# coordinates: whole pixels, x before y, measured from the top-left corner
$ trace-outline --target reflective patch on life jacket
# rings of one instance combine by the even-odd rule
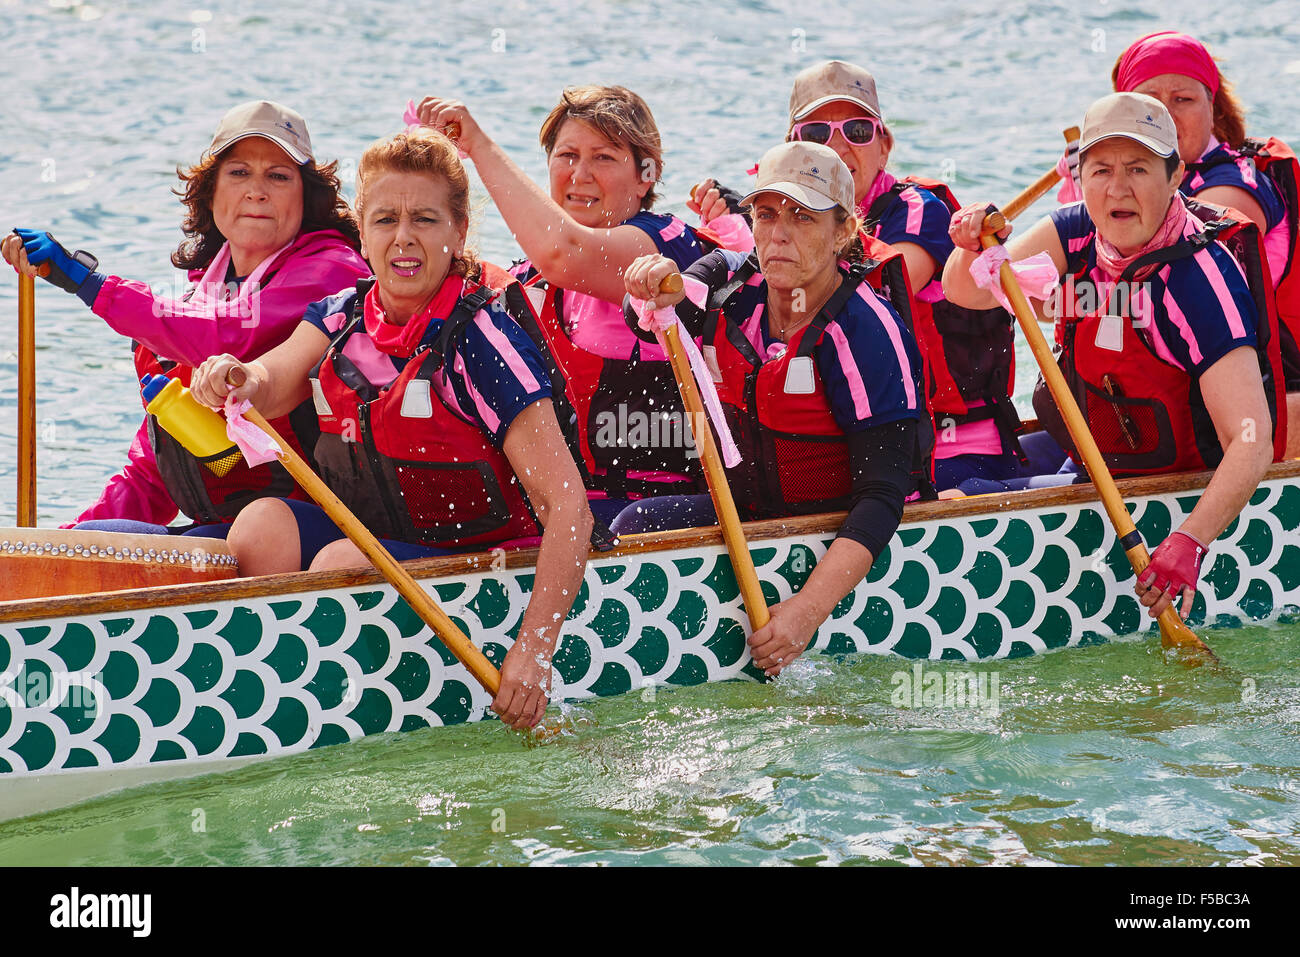
[[[712,345],[704,345],[701,350],[705,363],[710,372],[712,380],[715,384],[719,384],[723,382],[723,377],[721,369],[718,362],[717,351],[716,347]]]
[[[812,356],[795,356],[789,361],[784,382],[784,393],[792,395],[808,395],[813,393],[816,388]]]
[[[1098,326],[1094,342],[1097,348],[1117,352],[1122,352],[1124,348],[1124,318],[1116,315],[1103,315],[1098,318]]]
[[[406,418],[424,419],[431,418],[433,414],[430,383],[427,379],[412,379],[406,386],[400,411],[400,416]]]
[[[328,417],[333,417],[333,411],[328,402],[325,396],[318,378],[314,377],[310,379],[314,409],[319,416]]]

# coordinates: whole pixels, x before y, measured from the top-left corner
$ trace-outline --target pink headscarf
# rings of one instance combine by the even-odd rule
[[[1118,92],[1134,92],[1139,85],[1155,76],[1166,74],[1178,74],[1197,80],[1209,88],[1212,97],[1217,95],[1221,82],[1219,70],[1204,45],[1188,35],[1172,31],[1165,31],[1140,38],[1128,47],[1121,56],[1116,77],[1115,87]]]

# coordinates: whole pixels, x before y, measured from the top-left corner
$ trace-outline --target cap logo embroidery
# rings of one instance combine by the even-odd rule
[[[291,121],[285,120],[282,124],[277,124],[277,128],[282,128],[292,136],[297,143],[300,134],[293,127]]]

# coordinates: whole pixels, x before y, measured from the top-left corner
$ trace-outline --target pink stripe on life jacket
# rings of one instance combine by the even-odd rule
[[[362,329],[349,337],[343,348],[343,355],[352,361],[371,384],[381,389],[391,384],[398,374],[390,357],[377,349],[368,335]]]
[[[898,362],[899,373],[902,378],[909,409],[918,408],[911,368],[897,319],[870,288],[864,285],[857,290],[858,294],[871,308],[884,327],[893,345]]]
[[[1193,258],[1207,278],[1216,296],[1230,331],[1234,338],[1243,337],[1246,333],[1244,322],[1233,297],[1227,287],[1222,273],[1211,255],[1209,249],[1202,249],[1195,254]],[[1244,284],[1245,276],[1236,259],[1231,260]]]
[[[871,409],[864,382],[853,356],[846,335],[836,322],[832,322],[826,326],[826,332],[830,335],[835,345],[838,359],[843,373],[849,386],[856,416],[862,421],[871,417]]]
[[[1198,365],[1203,357],[1196,339],[1184,314],[1167,288],[1163,300],[1170,319],[1178,329],[1182,338],[1188,344],[1190,357],[1194,365]],[[1172,355],[1160,354],[1169,352],[1168,348],[1161,339],[1157,351],[1164,360],[1182,369],[1182,366],[1173,359]],[[1153,338],[1159,339],[1153,323],[1149,328],[1153,334]]]
[[[918,191],[914,187],[903,191],[898,195],[906,202],[908,209],[906,224],[907,233],[911,235],[919,235],[922,227],[924,207],[924,202]]]
[[[472,379],[468,376],[463,358],[457,353],[455,361],[455,369],[461,375],[479,414],[484,423],[491,432],[495,433],[499,426],[500,422],[499,418],[489,404],[481,395],[475,387]]]
[[[531,393],[539,390],[539,385],[522,356],[516,350],[502,331],[496,327],[484,312],[481,311],[475,315],[474,323],[505,362],[525,391]]]
[[[681,219],[671,215],[669,224],[659,231],[660,238],[666,241],[670,241],[685,233],[686,225]]]
[[[1095,239],[1095,231],[1084,236],[1072,238],[1068,239],[1068,252],[1073,253],[1077,252],[1088,246]]]

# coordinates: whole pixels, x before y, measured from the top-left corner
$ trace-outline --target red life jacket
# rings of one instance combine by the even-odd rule
[[[194,521],[204,524],[229,523],[248,502],[264,497],[282,497],[311,500],[278,460],[251,468],[242,460],[221,478],[204,466],[149,415],[148,420],[150,441],[158,468],[166,489],[179,510]],[[314,413],[309,404],[304,403],[291,413],[272,420],[271,424],[299,455],[310,461],[310,449],[316,440],[317,432]],[[137,378],[160,373],[179,380],[188,387],[194,369],[169,360],[162,359],[137,342],[133,350]]]
[[[942,425],[966,423],[991,419],[996,422],[1005,451],[1013,451],[1023,458],[1016,435],[1022,426],[1012,400],[1015,387],[1014,362],[1014,325],[1010,313],[1000,307],[975,311],[941,299],[932,303],[918,300],[913,293],[911,306],[917,341],[925,363],[927,395],[934,420]],[[914,185],[936,194],[952,212],[960,207],[948,186],[940,181],[910,176],[899,181],[874,201],[865,216],[862,235],[875,235],[885,211],[901,200],[899,194]],[[985,404],[973,407],[969,404],[980,401]]]
[[[813,352],[825,335],[826,326],[843,311],[861,305],[856,293],[861,284],[871,285],[871,273],[886,271],[874,280],[894,289],[906,289],[901,257],[894,253],[886,264],[872,259],[841,271],[843,282],[816,317],[792,337],[781,357],[764,362],[743,331],[742,324],[748,317],[735,312],[731,298],[759,268],[752,254],[728,284],[711,295],[703,331],[706,361],[714,366],[718,393],[734,438],[743,458],[739,466],[726,470],[735,502],[756,518],[847,509],[852,503],[847,438],[834,418]],[[933,498],[933,427],[929,416],[922,409],[913,461],[913,477],[923,496]],[[800,385],[787,391],[792,363],[804,366],[794,374]],[[903,310],[899,313],[910,332],[910,316]]]
[[[1085,314],[1079,307],[1080,289],[1093,287],[1087,271],[1092,242],[1068,258],[1073,282],[1066,282],[1062,318],[1057,320],[1056,337],[1061,350],[1058,362],[1110,470],[1115,476],[1146,475],[1216,468],[1224,454],[1198,385],[1188,373],[1159,358],[1128,316],[1103,318],[1100,312]],[[1223,243],[1242,266],[1256,304],[1257,355],[1271,418],[1274,461],[1280,461],[1285,448],[1287,424],[1277,319],[1263,248],[1256,225],[1235,211],[1187,199],[1188,210],[1207,224],[1201,233],[1137,259],[1120,279],[1121,285],[1146,264],[1182,261],[1217,240]],[[1081,464],[1057,407],[1040,378],[1033,406],[1046,430]],[[1104,320],[1114,322],[1123,335],[1118,349],[1103,348],[1096,343]]]
[[[1266,141],[1248,138],[1236,152],[1253,160],[1256,169],[1269,177],[1283,201],[1291,243],[1286,262],[1281,275],[1272,275],[1279,325],[1279,337],[1287,391],[1300,391],[1300,269],[1297,265],[1297,249],[1300,245],[1300,161],[1288,145],[1276,137],[1271,137]],[[1233,161],[1231,157],[1220,154],[1211,162],[1195,164],[1193,168],[1202,170]]]
[[[314,453],[319,471],[329,486],[377,537],[443,547],[483,545],[540,534],[537,523],[509,461],[477,425],[457,416],[440,398],[431,381],[454,352],[464,327],[497,295],[491,288],[472,283],[444,323],[436,345],[421,345],[392,383],[381,389],[372,385],[343,351],[347,340],[358,331],[364,335],[364,301],[374,279],[358,283],[350,319],[336,335],[310,377],[321,434]]]
[[[604,492],[611,498],[638,497],[695,492],[702,480],[699,465],[687,443],[670,440],[688,426],[670,363],[665,361],[621,360],[599,356],[575,345],[566,332],[563,317],[563,291],[534,275],[523,285],[506,288],[506,305],[541,351],[550,372],[559,423],[589,490]],[[663,427],[641,430],[646,442],[636,442],[638,431],[615,427],[618,446],[599,440],[600,432],[610,424],[654,420]],[[628,471],[660,472],[692,476],[691,482],[628,478]]]

